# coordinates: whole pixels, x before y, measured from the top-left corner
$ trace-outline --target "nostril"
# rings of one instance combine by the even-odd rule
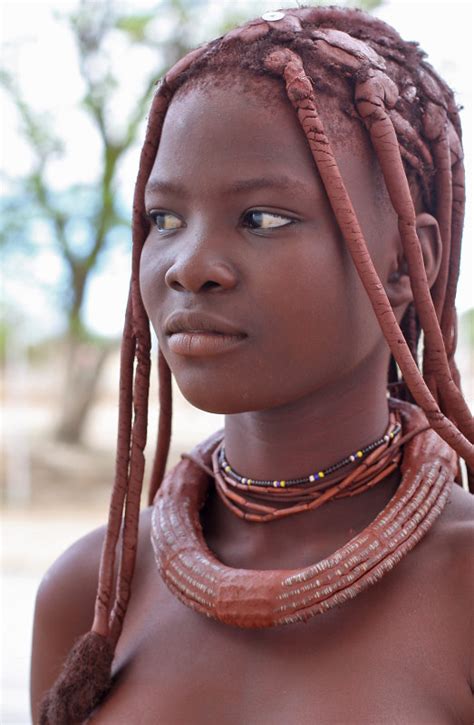
[[[202,289],[206,290],[215,288],[216,287],[220,287],[219,283],[215,282],[216,281],[209,280],[202,285]]]
[[[183,291],[184,289],[183,285],[182,285],[177,281],[175,280],[171,282],[170,286],[173,290],[178,291]]]

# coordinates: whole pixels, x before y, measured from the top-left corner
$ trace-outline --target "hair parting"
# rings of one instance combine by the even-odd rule
[[[404,400],[414,399],[428,418],[430,426],[467,462],[470,485],[474,491],[474,422],[460,389],[460,376],[454,359],[457,337],[455,298],[459,270],[465,198],[460,123],[452,92],[425,61],[416,44],[404,42],[396,32],[378,20],[359,11],[338,8],[311,7],[288,10],[278,24],[255,20],[189,53],[170,70],[156,91],[151,108],[134,195],[132,277],[122,343],[116,472],[100,566],[99,582],[92,629],[74,647],[57,681],[43,702],[40,723],[52,725],[81,722],[94,710],[110,687],[110,668],[127,609],[135,565],[147,429],[151,345],[149,322],[140,294],[139,269],[141,251],[150,227],[144,213],[144,190],[156,156],[165,114],[174,93],[185,84],[199,81],[209,75],[216,83],[239,70],[256,79],[266,76],[279,79],[304,132],[342,234],[391,352],[387,386]],[[399,325],[377,274],[318,111],[319,94],[332,91],[328,78],[337,77],[345,80],[352,96],[352,115],[365,127],[376,155],[392,205],[398,217],[400,235],[414,297]],[[164,476],[171,439],[172,401],[171,372],[161,352],[157,353],[160,409],[157,444],[147,503],[152,503]],[[443,250],[438,278],[430,291],[417,232],[415,207],[410,188],[415,178],[425,205],[439,222]],[[316,79],[308,64],[314,58],[327,75]],[[421,334],[423,334],[422,369],[417,359]],[[116,566],[116,551],[120,542],[120,561]]]

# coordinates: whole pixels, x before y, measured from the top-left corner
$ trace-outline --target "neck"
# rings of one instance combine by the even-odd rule
[[[294,478],[306,476],[317,468],[325,468],[380,437],[388,426],[388,407],[386,393],[386,363],[375,366],[367,364],[352,372],[348,379],[338,382],[290,404],[263,411],[226,415],[224,440],[227,460],[242,476],[258,479]],[[246,568],[289,568],[306,565],[331,552],[369,524],[390,499],[399,484],[399,474],[395,472],[372,489],[356,496],[332,501],[317,509],[267,523],[248,522],[239,518],[226,507],[214,490],[208,499],[202,518],[206,541],[222,561],[230,566]]]
[[[314,471],[326,468],[381,436],[388,425],[388,411],[385,382],[385,373],[380,383],[362,367],[359,375],[350,377],[342,382],[338,380],[337,386],[328,386],[292,403],[267,410],[227,415],[225,419],[225,441],[226,457],[233,468],[243,475],[255,479],[287,479],[305,476]]]

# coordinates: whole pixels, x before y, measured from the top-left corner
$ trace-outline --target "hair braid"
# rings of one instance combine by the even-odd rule
[[[170,446],[172,421],[172,402],[171,371],[164,357],[160,351],[158,357],[159,397],[159,421],[158,428],[157,443],[150,483],[148,495],[148,505],[152,504],[159,487],[163,479]]]
[[[284,18],[276,23],[255,20],[188,54],[170,70],[154,96],[134,194],[132,280],[122,343],[118,441],[115,479],[101,561],[93,628],[73,649],[58,680],[47,695],[42,708],[41,723],[55,725],[82,721],[88,716],[110,687],[110,668],[128,604],[135,562],[140,501],[144,469],[150,361],[149,323],[139,290],[139,259],[149,226],[144,214],[144,190],[155,158],[166,111],[176,89],[211,75],[215,83],[235,75],[237,69],[254,77],[271,76],[281,79],[307,139],[340,228],[392,354],[388,371],[388,386],[404,399],[415,400],[425,412],[431,425],[474,469],[473,422],[460,390],[460,377],[454,358],[457,336],[455,299],[459,268],[465,197],[460,122],[451,91],[426,62],[415,43],[406,43],[385,23],[358,11],[339,8],[312,7],[286,11]],[[398,217],[403,248],[407,259],[414,298],[399,326],[371,259],[317,109],[317,87],[334,94],[327,78],[345,78],[355,97],[355,109],[341,108],[365,125],[377,154],[392,204]],[[430,293],[415,227],[415,211],[408,180],[416,180],[427,208],[438,218],[443,245],[440,273]],[[160,351],[158,358],[160,412],[157,449],[150,483],[149,502],[153,500],[164,474],[170,444],[172,412],[171,372]],[[114,600],[112,604],[116,547],[123,525],[122,544]],[[319,77],[309,79],[304,65],[313,58],[318,64]],[[423,330],[423,366],[420,374],[417,347]]]
[[[410,191],[399,152],[396,133],[390,118],[385,109],[385,104],[394,105],[398,96],[398,90],[393,82],[384,74],[374,71],[372,76],[361,81],[356,88],[356,105],[369,131],[375,151],[379,160],[390,197],[398,217],[400,234],[409,269],[415,304],[425,336],[425,349],[430,360],[430,371],[437,382],[431,386],[431,375],[426,382],[432,393],[436,398],[436,384],[442,387],[450,410],[461,431],[474,440],[474,429],[473,420],[464,398],[452,379],[449,367],[445,346],[429,289],[420,246],[416,231],[416,215]]]
[[[298,118],[305,133],[327,194],[343,236],[389,346],[417,403],[423,408],[432,427],[460,454],[474,467],[474,447],[449,418],[444,416],[421,376],[398,324],[387,296],[373,264],[351,202],[346,190],[316,106],[312,84],[306,76],[301,58],[288,48],[273,50],[266,60],[267,67],[284,78],[289,99],[297,111]],[[366,100],[364,93],[369,92],[370,111],[375,107],[379,112],[378,119],[383,128],[378,128],[376,120],[370,130],[392,200],[399,214],[400,229],[406,253],[410,256],[411,271],[412,288],[417,287],[412,276],[417,273],[426,275],[422,262],[416,232],[413,239],[414,223],[400,215],[410,215],[412,202],[405,197],[397,198],[393,190],[400,172],[399,159],[394,155],[392,138],[384,146],[384,139],[387,134],[387,117],[381,109],[382,89],[378,90],[376,98],[371,95],[364,82],[357,98],[359,108]],[[417,308],[426,301],[426,297],[413,289]],[[417,248],[418,255],[411,255],[410,243]],[[378,76],[368,75],[369,79],[379,80]],[[408,187],[405,175],[401,166],[403,179]],[[388,92],[394,93],[394,89],[389,85]],[[379,137],[382,141],[379,147]]]
[[[148,319],[142,303],[139,287],[139,264],[141,249],[148,230],[143,214],[143,200],[144,188],[156,154],[160,134],[170,95],[164,85],[157,92],[150,113],[145,144],[142,151],[134,198],[133,227],[132,277],[122,341],[117,451],[115,480],[112,492],[107,529],[102,551],[94,619],[91,630],[79,640],[71,651],[56,682],[44,698],[40,708],[40,725],[62,725],[84,721],[103,698],[110,687],[111,667],[116,643],[120,635],[129,597],[135,562],[140,499],[144,470],[143,450],[146,442],[150,357],[150,335]],[[117,578],[115,599],[112,603],[116,547],[122,530],[122,549]]]

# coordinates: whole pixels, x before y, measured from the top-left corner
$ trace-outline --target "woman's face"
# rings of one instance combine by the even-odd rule
[[[174,99],[167,113],[156,159],[146,190],[145,205],[152,222],[141,257],[140,280],[143,300],[163,353],[184,396],[195,406],[211,412],[228,413],[261,410],[291,403],[337,382],[350,376],[356,381],[357,370],[372,359],[388,360],[387,346],[339,231],[306,140],[291,106],[279,99],[269,105],[237,84],[227,88],[189,89]],[[337,158],[381,280],[386,280],[393,255],[388,240],[396,238],[396,221],[375,204],[377,179],[367,147],[358,143],[356,127],[349,143],[340,145]],[[166,325],[171,315],[182,310],[218,318],[215,328],[239,332],[239,337],[199,335],[199,320],[188,320],[187,326],[194,334],[167,334]]]

